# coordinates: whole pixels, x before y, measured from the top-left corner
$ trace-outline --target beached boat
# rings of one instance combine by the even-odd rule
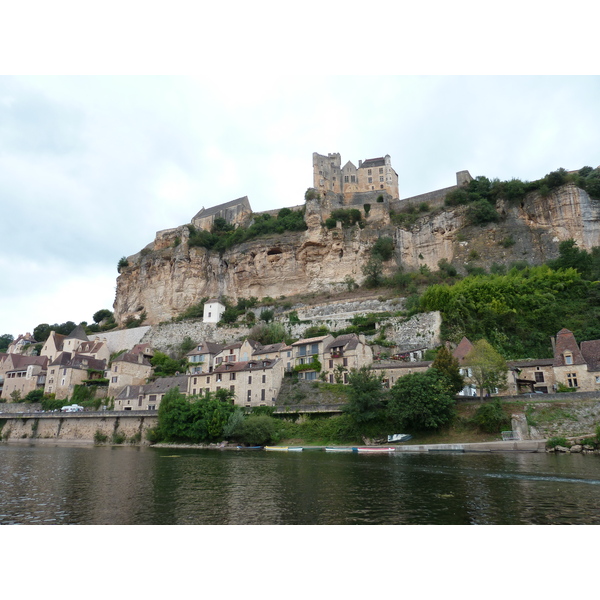
[[[392,447],[359,447],[355,450],[359,453],[380,453],[395,452],[396,448]]]
[[[263,446],[237,446],[237,450],[259,450],[263,448]]]
[[[355,452],[356,450],[355,448],[351,447],[326,447],[325,450],[327,452],[347,452],[345,453],[351,452]]]
[[[277,446],[266,446],[265,445],[264,450],[269,451],[288,451],[288,447],[286,446],[277,447]]]
[[[288,447],[288,451],[292,452],[293,451],[303,451],[303,447]]]

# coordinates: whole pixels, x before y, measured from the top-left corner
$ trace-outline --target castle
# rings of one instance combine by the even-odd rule
[[[392,167],[390,154],[383,157],[364,160],[359,160],[358,169],[350,160],[341,168],[341,157],[339,153],[331,153],[326,156],[313,152],[313,187],[321,193],[332,192],[343,195],[345,199],[349,199],[353,194],[361,192],[384,192],[390,195],[392,199],[399,199],[398,184],[398,175]]]

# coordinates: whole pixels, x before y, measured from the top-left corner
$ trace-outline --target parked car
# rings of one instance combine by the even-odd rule
[[[84,410],[82,406],[76,404],[72,404],[72,405],[63,406],[61,409],[62,412],[80,412]]]

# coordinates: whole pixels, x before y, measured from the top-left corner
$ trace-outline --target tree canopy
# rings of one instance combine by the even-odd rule
[[[450,422],[455,413],[455,399],[453,391],[446,376],[436,369],[430,369],[425,372],[408,374],[398,379],[390,391],[387,410],[390,421],[400,428],[406,428],[410,430],[419,430],[436,429]]]
[[[383,376],[374,374],[369,366],[363,366],[357,370],[353,368],[348,377],[349,387],[348,396],[349,402],[345,405],[344,410],[349,415],[356,424],[361,424],[377,420],[381,416],[380,412],[383,407]]]
[[[458,360],[454,357],[450,351],[446,346],[442,346],[438,351],[436,356],[433,362],[432,367],[440,372],[448,379],[451,389],[455,394],[461,391],[464,386],[464,381],[460,372]]]
[[[476,384],[480,392],[480,397],[483,398],[486,392],[490,395],[494,393],[496,389],[501,390],[505,389],[507,385],[507,374],[508,368],[505,359],[484,339],[476,341],[473,345],[473,348],[466,356],[464,361],[470,371],[469,380]]]

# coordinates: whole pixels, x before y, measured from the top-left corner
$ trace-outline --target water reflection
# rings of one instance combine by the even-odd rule
[[[0,523],[67,524],[505,524],[600,523],[600,456],[528,454],[403,454],[381,455],[330,454],[322,452],[280,453],[157,449],[126,447],[118,448],[17,446],[0,445]]]

